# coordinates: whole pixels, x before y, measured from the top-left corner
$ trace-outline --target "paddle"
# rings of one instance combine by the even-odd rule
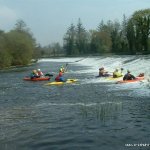
[[[68,68],[68,63],[66,63],[65,70],[64,72],[67,72]]]
[[[54,74],[46,73],[45,76],[47,76],[52,77],[53,75]]]

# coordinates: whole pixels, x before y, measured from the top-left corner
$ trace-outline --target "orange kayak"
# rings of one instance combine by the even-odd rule
[[[119,83],[132,83],[137,82],[145,79],[143,78],[145,77],[137,77],[133,80],[121,80],[116,82]]]
[[[50,80],[50,77],[45,77],[35,78],[31,79],[30,77],[26,77],[24,78],[23,79],[23,80],[30,81],[43,81]]]

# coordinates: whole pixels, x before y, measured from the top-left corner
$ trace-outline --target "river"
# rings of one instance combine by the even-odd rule
[[[138,150],[143,149],[149,149],[148,145],[138,145],[141,144],[150,144],[150,62],[150,55],[144,56],[119,56],[114,56],[76,57],[70,58],[48,59],[41,59],[34,65],[27,67],[22,67],[0,72],[0,150],[119,150],[134,149]],[[29,75],[32,70],[40,68],[45,73],[50,72],[55,75],[51,79],[52,82],[58,73],[59,66],[68,64],[68,70],[64,77],[69,78],[78,79],[77,83],[54,86],[46,86],[45,84],[51,81],[42,81],[38,82],[24,81],[23,78],[28,75]],[[124,74],[129,69],[133,75],[137,75],[143,71],[145,74],[145,80],[141,82],[125,84],[118,84],[114,81],[109,81],[104,78],[95,78],[98,74],[98,70],[102,65],[111,72],[116,68],[124,68]]]

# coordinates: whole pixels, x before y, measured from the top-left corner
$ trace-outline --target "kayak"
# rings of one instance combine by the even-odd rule
[[[118,83],[133,83],[144,80],[144,77],[137,77],[133,80],[122,80],[116,82]]]
[[[115,78],[111,77],[108,77],[107,80],[115,81],[120,80],[121,80],[123,76]]]
[[[73,83],[77,81],[77,79],[66,79],[68,80],[64,82],[60,82],[54,81],[55,82],[50,82],[44,85],[59,85],[66,84]]]
[[[30,81],[45,81],[50,80],[50,77],[45,77],[35,78],[31,79],[30,77],[26,77],[24,78],[23,79],[23,80]]]

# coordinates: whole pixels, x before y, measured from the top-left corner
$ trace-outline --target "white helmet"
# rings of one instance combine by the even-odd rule
[[[39,69],[37,69],[37,71],[42,71]]]

